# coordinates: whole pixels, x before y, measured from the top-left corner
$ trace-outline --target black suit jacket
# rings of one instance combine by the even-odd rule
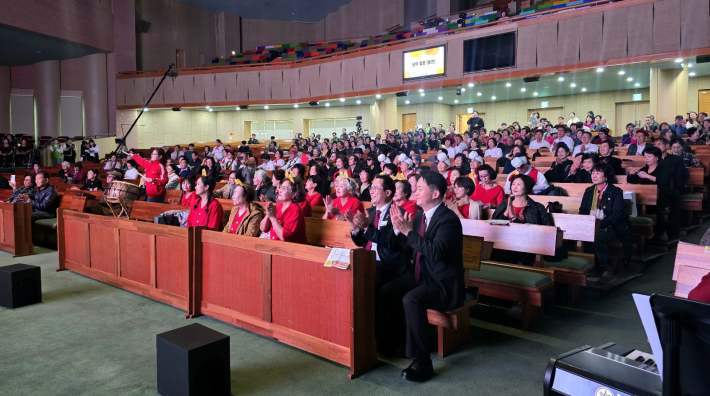
[[[600,156],[600,161],[605,162],[613,169],[615,175],[625,175],[625,173],[622,166],[622,162],[619,158],[611,156],[604,157]]]
[[[386,268],[392,268],[404,266],[408,267],[411,266],[411,258],[405,247],[402,246],[396,242],[392,223],[390,219],[390,212],[392,206],[391,204],[386,213],[382,214],[380,220],[381,227],[378,230],[374,225],[374,220],[376,213],[376,209],[374,206],[366,210],[368,216],[370,221],[370,225],[366,230],[362,230],[357,234],[351,234],[351,238],[357,246],[364,247],[368,240],[377,244],[377,252],[380,258],[380,264]],[[401,208],[399,208],[403,215],[405,211]]]
[[[463,234],[460,219],[442,203],[435,211],[426,230],[424,237],[420,236],[419,232],[424,211],[417,212],[414,218],[414,229],[406,236],[400,233],[397,237],[398,242],[412,251],[412,258],[414,262],[417,253],[421,253],[420,262],[421,276],[428,288],[436,309],[440,311],[447,311],[462,306],[465,298],[465,293],[463,259]]]

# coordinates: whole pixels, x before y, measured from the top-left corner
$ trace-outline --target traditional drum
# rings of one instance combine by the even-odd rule
[[[115,202],[119,200],[125,204],[131,204],[140,197],[140,188],[134,184],[121,181],[113,181],[108,183],[104,191],[104,199],[110,202]]]

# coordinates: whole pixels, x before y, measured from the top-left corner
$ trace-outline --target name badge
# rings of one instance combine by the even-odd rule
[[[384,227],[385,226],[388,224],[388,221],[383,221],[379,223],[379,225]]]

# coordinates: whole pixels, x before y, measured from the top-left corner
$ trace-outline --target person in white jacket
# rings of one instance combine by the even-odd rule
[[[533,194],[539,194],[547,189],[549,185],[543,173],[534,168],[528,163],[527,158],[523,156],[513,158],[511,162],[515,170],[509,174],[504,187],[504,191],[507,195],[511,193],[510,187],[512,178],[518,174],[523,174],[532,177],[535,182],[533,189]]]
[[[96,163],[99,163],[99,150],[100,152],[99,146],[95,143],[93,139],[89,139],[89,144],[88,151],[89,161],[92,161]]]

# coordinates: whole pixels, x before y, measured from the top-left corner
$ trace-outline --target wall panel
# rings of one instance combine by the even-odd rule
[[[580,63],[600,61],[602,60],[602,39],[603,13],[598,12],[591,14],[583,15],[579,16],[579,30],[585,33],[580,35]]]
[[[685,50],[690,49],[706,47],[710,45],[710,37],[706,27],[710,25],[710,3],[706,0],[685,0],[681,2],[680,17],[683,22],[680,27],[681,33],[681,49]]]
[[[653,16],[653,3],[648,3],[635,6],[629,7],[627,15],[628,56],[636,56],[647,55],[651,53],[653,41],[653,35],[648,31],[652,24]]]
[[[517,68],[521,70],[533,69],[537,67],[537,25],[527,25],[521,27],[518,29],[517,40],[518,42],[517,47],[516,60]]]
[[[559,52],[558,43],[558,24],[556,20],[548,22],[537,24],[536,38],[537,56],[537,67],[540,68],[553,67],[558,65],[558,56],[555,55]]]
[[[558,20],[558,31],[557,42],[558,42],[560,58],[559,59],[559,65],[571,65],[579,63],[580,59],[580,36],[582,32],[578,25],[579,21],[579,18],[567,18]]]
[[[602,48],[602,55],[604,60],[623,58],[627,56],[627,29],[626,24],[628,20],[626,7],[617,9],[611,10],[604,12]]]
[[[677,51],[680,47],[680,29],[681,23],[680,16],[681,0],[664,0],[653,3],[654,7],[653,30],[652,34],[653,38],[653,45],[652,49],[653,53]]]

